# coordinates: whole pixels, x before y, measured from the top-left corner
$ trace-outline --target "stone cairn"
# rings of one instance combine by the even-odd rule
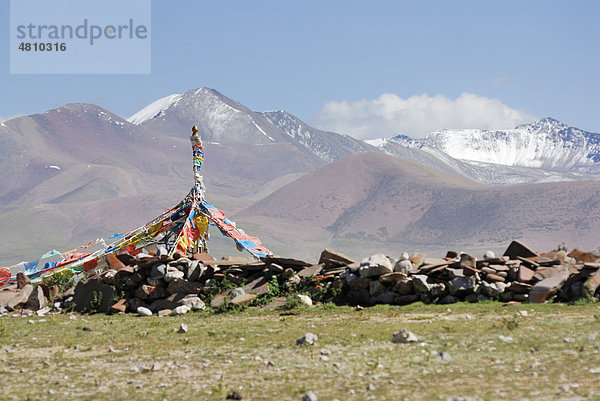
[[[314,302],[333,302],[340,304],[369,306],[379,304],[405,305],[416,302],[447,304],[464,301],[477,302],[491,300],[540,303],[549,301],[570,302],[586,297],[595,297],[600,283],[600,255],[575,249],[571,252],[555,251],[540,255],[514,240],[501,258],[488,251],[480,261],[469,254],[450,252],[443,258],[428,258],[417,254],[410,257],[405,253],[398,259],[381,254],[373,255],[359,262],[333,250],[324,249],[317,264],[282,257],[268,257],[261,260],[241,257],[232,257],[216,260],[208,253],[198,253],[188,257],[176,254],[172,256],[141,254],[134,256],[124,253],[108,257],[108,268],[88,276],[75,276],[77,283],[64,291],[59,284],[40,283],[36,287],[21,273],[15,288],[0,291],[0,315],[16,311],[42,314],[52,311],[63,311],[115,313],[130,312],[142,315],[175,315],[203,309],[209,304],[212,308],[281,305],[292,296],[300,304],[310,305]]]

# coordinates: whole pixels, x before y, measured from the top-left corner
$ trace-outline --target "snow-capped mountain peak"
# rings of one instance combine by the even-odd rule
[[[170,107],[176,105],[183,95],[179,94],[171,94],[155,101],[142,109],[128,118],[127,121],[134,124],[138,125],[145,121],[159,116],[163,113]]]
[[[414,155],[419,151],[434,157],[462,174],[481,182],[499,185],[527,182],[551,181],[581,179],[593,179],[600,171],[600,134],[588,132],[567,125],[555,119],[549,117],[541,120],[517,126],[513,129],[501,130],[465,129],[445,129],[436,131],[424,138],[414,139],[404,135],[400,135],[390,138],[387,143],[382,143],[378,147],[388,153],[406,157],[407,154]]]
[[[514,129],[519,129],[523,128],[532,130],[541,131],[559,130],[568,128],[568,126],[564,123],[551,117],[547,117],[540,120],[519,125]]]
[[[542,168],[550,170],[565,171],[592,166],[597,163],[600,152],[600,134],[589,133],[566,125],[554,119],[548,118],[535,122],[521,125],[513,129],[492,131],[479,129],[445,130],[436,131],[422,140],[416,140],[414,145],[419,143],[424,148],[440,152],[459,160],[473,162],[488,163],[509,166],[535,168]],[[408,142],[406,138],[402,138],[403,141]]]
[[[243,143],[257,145],[272,145],[291,144],[319,165],[350,155],[374,149],[368,145],[349,136],[321,131],[312,127],[291,114],[281,110],[265,112],[254,111],[213,89],[207,88],[191,89],[181,94],[169,95],[152,103],[129,118],[129,121],[154,132],[169,132],[172,136],[187,137],[190,133],[190,128],[196,124],[203,140],[224,143]]]

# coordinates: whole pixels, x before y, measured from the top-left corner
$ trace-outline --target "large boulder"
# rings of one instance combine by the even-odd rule
[[[344,266],[349,265],[355,262],[353,259],[341,253],[331,249],[326,249],[321,253],[318,264],[325,264],[329,266]]]
[[[537,253],[522,243],[518,241],[513,241],[506,250],[502,256],[507,256],[511,259],[518,259],[518,257],[528,258],[533,257],[539,256]]]
[[[184,279],[185,273],[174,266],[167,266],[166,272],[164,276],[164,280],[167,282],[171,282],[171,281]]]
[[[26,304],[34,289],[31,284],[27,284],[17,292],[7,303],[7,309],[17,310],[22,308]]]
[[[413,294],[414,292],[413,282],[412,281],[412,277],[409,277],[409,278],[402,280],[396,282],[393,287],[392,290],[400,295],[406,295]]]
[[[485,296],[496,299],[500,297],[502,293],[506,290],[507,285],[503,282],[499,282],[489,283],[485,281],[481,281],[481,291]]]
[[[269,293],[270,289],[268,281],[265,277],[259,277],[247,284],[243,288],[245,293],[251,293],[259,295],[265,294]]]
[[[16,278],[17,285],[17,289],[21,289],[25,287],[25,285],[29,284],[30,283],[30,279],[22,272],[18,272]]]
[[[542,303],[549,299],[553,295],[560,290],[567,281],[570,274],[568,267],[562,266],[558,268],[552,269],[552,275],[542,280],[535,284],[529,293],[529,301],[533,303]]]
[[[453,279],[448,282],[448,291],[450,295],[454,296],[463,297],[467,295],[475,293],[479,287],[479,283],[475,276],[469,276],[467,277],[457,277]]]
[[[429,282],[428,276],[424,275],[412,275],[412,285],[415,291],[419,295],[428,295],[432,287],[433,282]]]
[[[98,277],[92,277],[84,281],[80,281],[75,288],[73,298],[74,310],[81,313],[98,312],[108,313],[110,309],[114,302],[113,297],[114,299],[116,293],[115,288],[104,283],[102,279]]]
[[[2,290],[4,291],[0,291],[0,307],[5,307],[3,308],[7,308],[9,301],[18,293],[12,290]]]
[[[411,261],[407,259],[401,259],[395,263],[394,270],[396,272],[400,272],[405,274],[409,274],[412,270],[413,269],[413,265]]]
[[[37,286],[31,293],[24,307],[25,308],[33,311],[37,311],[47,306],[48,302],[44,294],[43,288],[41,286]]]
[[[600,285],[600,268],[598,268],[596,272],[585,282],[585,290],[589,295],[593,295],[596,291]],[[589,266],[592,263],[588,263]]]
[[[202,277],[204,274],[206,270],[206,266],[199,261],[198,260],[194,260],[189,264],[185,270],[184,269],[186,279],[190,281],[198,281],[200,277]]]
[[[361,266],[359,270],[360,276],[364,278],[374,277],[378,277],[384,274],[393,272],[393,267],[388,257],[382,254],[377,254],[365,259],[361,262]]]

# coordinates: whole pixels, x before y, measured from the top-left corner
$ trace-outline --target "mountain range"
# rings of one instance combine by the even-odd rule
[[[564,242],[589,249],[598,248],[600,241],[600,182],[568,182],[498,187],[487,186],[457,175],[436,170],[392,156],[369,152],[341,159],[297,180],[238,213],[239,219],[262,226],[264,239],[273,242],[279,241],[293,255],[295,243],[302,244],[316,255],[323,243],[330,244],[355,257],[383,250],[400,250],[442,253],[450,249],[476,250],[482,254],[486,248],[499,251],[514,239],[522,240],[538,249],[549,250]]]
[[[498,247],[513,239],[523,239],[542,249],[564,242],[589,247],[600,246],[599,183],[591,182],[598,179],[600,160],[598,135],[570,127],[550,118],[504,131],[442,130],[420,140],[402,136],[376,141],[361,141],[346,135],[319,130],[284,111],[255,112],[214,90],[203,88],[161,98],[127,119],[92,104],[70,104],[44,113],[10,119],[0,124],[0,223],[0,266],[33,259],[49,249],[67,250],[97,238],[135,228],[177,203],[193,183],[189,138],[191,125],[198,125],[205,147],[204,171],[208,200],[227,211],[247,231],[261,236],[265,244],[281,255],[309,258],[328,245],[358,257],[372,251],[395,253],[416,248],[425,251],[449,247]],[[233,249],[213,233],[214,252],[231,253]],[[549,181],[586,181],[537,183]]]
[[[574,127],[570,127],[553,118],[545,118],[535,122],[518,126],[513,129],[492,131],[479,129],[441,130],[432,133],[425,138],[414,139],[402,134],[391,138],[366,141],[387,153],[406,159],[416,161],[431,167],[446,171],[452,171],[476,181],[492,185],[510,185],[526,183],[586,180],[598,180],[600,176],[600,134],[587,132]]]

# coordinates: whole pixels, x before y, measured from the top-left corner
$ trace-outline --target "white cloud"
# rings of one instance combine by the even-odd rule
[[[312,121],[317,128],[348,134],[360,139],[368,139],[393,136],[399,134],[406,134],[413,137],[422,137],[438,129],[478,128],[483,129],[505,129],[512,128],[519,124],[533,121],[537,117],[509,107],[497,100],[468,93],[464,93],[454,100],[442,95],[430,96],[426,94],[418,95],[403,99],[394,94],[386,93],[375,99],[350,102],[344,101],[328,101]]]

